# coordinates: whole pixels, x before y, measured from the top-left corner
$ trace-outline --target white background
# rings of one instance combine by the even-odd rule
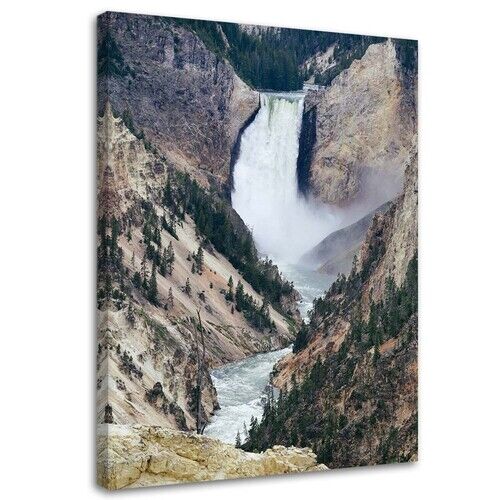
[[[178,498],[231,499],[283,497],[296,498],[491,498],[498,494],[499,449],[498,378],[499,329],[498,168],[499,117],[498,74],[498,16],[490,6],[494,2],[312,1],[148,1],[27,2],[10,0],[1,6],[1,191],[1,352],[1,487],[4,498],[94,498],[106,495],[94,485],[93,436],[93,344],[94,90],[95,16],[106,9],[400,37],[419,38],[420,57],[420,230],[421,298],[420,305],[420,461],[417,465],[385,466],[312,475],[122,492],[125,498]]]

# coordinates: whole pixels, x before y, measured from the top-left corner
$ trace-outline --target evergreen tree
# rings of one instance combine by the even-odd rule
[[[240,312],[244,309],[245,303],[245,298],[244,289],[242,284],[240,280],[239,279],[236,289],[235,296],[236,310]]]
[[[158,289],[157,285],[156,268],[156,264],[157,263],[153,262],[151,276],[149,283],[148,292],[148,300],[153,304],[157,304]]]
[[[128,322],[132,325],[136,324],[135,323],[135,319],[134,312],[131,302],[129,302],[126,313],[126,318]]]
[[[173,271],[175,259],[175,255],[173,247],[172,241],[170,241],[168,246],[166,255],[167,259],[167,264],[166,268],[169,275],[171,275]]]
[[[200,273],[203,271],[204,257],[203,249],[201,245],[200,245],[194,258],[196,265],[196,272]]]
[[[235,447],[237,448],[241,448],[242,445],[241,438],[239,430],[238,429],[235,441]]]
[[[173,294],[172,287],[169,287],[167,302],[167,305],[169,309],[172,309],[174,305],[174,299]]]
[[[163,200],[162,200],[164,205],[170,208],[174,208],[174,201],[172,191],[172,186],[170,176],[170,174],[167,178],[166,184],[163,193]]]
[[[184,289],[185,293],[189,296],[191,296],[191,287],[189,278],[187,278],[186,281]]]
[[[194,274],[196,273],[196,266],[194,262],[193,261],[191,269],[191,273]]]
[[[227,300],[232,302],[234,299],[234,290],[233,292],[234,285],[232,276],[230,276],[228,282],[228,289],[225,296]]]

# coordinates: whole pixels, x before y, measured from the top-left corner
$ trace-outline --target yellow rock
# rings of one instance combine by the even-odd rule
[[[191,482],[250,477],[310,471],[327,470],[326,466],[317,464],[316,455],[308,448],[276,446],[261,453],[248,453],[212,438],[154,426],[102,424],[98,426],[98,484],[109,489]]]

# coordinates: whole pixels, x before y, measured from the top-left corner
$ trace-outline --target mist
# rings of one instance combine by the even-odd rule
[[[252,231],[258,250],[262,253],[268,255],[281,262],[296,263],[301,255],[320,241],[339,226],[340,220],[329,207],[304,197],[299,193],[297,181],[297,162],[304,93],[269,94],[263,93],[261,96],[261,107],[255,119],[246,129],[241,139],[240,153],[234,169],[234,189],[232,195],[232,205]]]
[[[360,188],[358,194],[347,204],[330,207],[309,196],[305,196],[298,190],[297,173],[297,163],[304,94],[296,91],[295,93],[261,93],[261,108],[255,118],[242,135],[239,156],[234,168],[234,188],[232,194],[232,205],[251,230],[259,252],[269,256],[281,263],[295,264],[308,251],[333,232],[348,226],[402,193],[403,170],[390,165],[379,168],[360,168]]]

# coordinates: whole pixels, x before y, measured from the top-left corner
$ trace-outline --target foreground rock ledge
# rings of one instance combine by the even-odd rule
[[[316,462],[316,455],[308,448],[276,446],[260,454],[245,452],[232,446],[211,438],[154,426],[102,424],[98,426],[97,456],[98,483],[108,489],[157,485],[262,476],[309,471],[327,470],[327,467]]]

